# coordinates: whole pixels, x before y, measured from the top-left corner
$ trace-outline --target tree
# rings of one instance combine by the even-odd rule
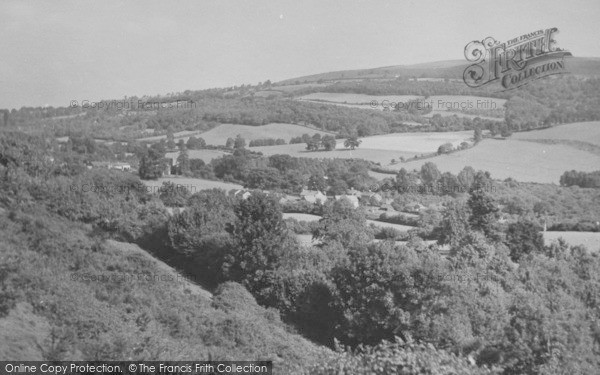
[[[469,223],[473,229],[483,232],[485,236],[493,240],[498,240],[498,233],[495,228],[499,215],[499,210],[494,199],[485,191],[484,187],[479,187],[474,189],[470,192],[470,196],[468,200],[468,205],[472,214],[469,219]]]
[[[235,244],[229,255],[227,265],[227,273],[235,280],[240,280],[252,284],[254,277],[261,277],[257,273],[275,269],[282,256],[286,246],[290,245],[290,241],[288,241],[287,232],[279,204],[274,198],[255,190],[247,199],[239,199],[234,206],[234,212],[236,217],[232,233]]]
[[[482,131],[481,127],[477,126],[474,130],[474,141],[475,143],[479,143],[483,138]]]
[[[313,232],[313,238],[318,239],[327,244],[336,241],[340,243],[346,248],[363,245],[369,242],[373,239],[373,234],[366,224],[366,217],[362,209],[356,209],[351,202],[344,198],[333,201],[328,201],[324,207],[324,211],[318,227]]]
[[[431,162],[427,162],[421,167],[420,176],[423,183],[428,186],[435,186],[441,177],[441,173],[435,164]]]
[[[475,174],[476,174],[475,170],[471,167],[469,166],[465,166],[459,173],[457,177],[459,183],[462,187],[465,190],[462,190],[466,192],[470,191],[475,179]]]
[[[177,159],[178,172],[182,175],[186,175],[190,173],[191,169],[191,166],[189,156],[187,150],[183,150],[179,155]]]
[[[233,148],[235,143],[235,140],[233,138],[229,137],[226,141],[226,143],[225,147],[229,148]]]
[[[183,186],[173,183],[169,181],[165,181],[159,190],[160,192],[159,197],[165,206],[172,207],[183,207],[185,206],[190,195],[189,191]]]
[[[438,155],[439,155],[451,152],[453,150],[453,146],[452,143],[445,143],[440,146],[439,147],[437,151]]]
[[[464,242],[470,230],[470,226],[469,222],[470,214],[469,207],[457,201],[452,201],[447,204],[443,213],[443,217],[440,228],[438,230],[439,234],[438,243],[442,244],[448,244],[453,247],[464,245]]]
[[[505,243],[510,250],[510,257],[514,262],[518,262],[525,255],[533,253],[541,253],[544,248],[544,243],[543,236],[541,232],[541,228],[537,225],[529,221],[522,220],[520,221],[509,225],[506,235],[506,239]]]
[[[155,179],[161,177],[163,173],[165,166],[165,151],[163,147],[162,143],[157,143],[148,148],[142,157],[140,161],[139,170],[138,172],[141,179]]]
[[[417,177],[413,174],[409,172],[404,168],[401,168],[396,176],[396,185],[398,192],[403,193],[411,192],[415,188],[417,184]]]
[[[173,131],[170,127],[167,131],[167,147],[170,151],[171,150],[175,149],[176,145],[175,146],[174,135]]]
[[[362,141],[360,140],[355,136],[351,136],[346,139],[344,143],[344,147],[349,148],[352,150],[359,146]]]
[[[188,140],[187,144],[187,148],[193,150],[195,150],[203,148],[206,146],[206,141],[202,138],[197,138],[193,136],[191,136]]]
[[[336,142],[335,137],[334,137],[331,135],[327,135],[323,137],[322,136],[321,143],[323,147],[324,147],[326,151],[330,151],[336,148]]]
[[[322,173],[314,173],[316,174],[311,174],[308,181],[308,189],[310,190],[314,190],[323,192],[326,190],[327,186],[327,182],[324,177]]]
[[[183,139],[180,139],[177,144],[178,149],[181,151],[185,150],[186,149],[186,145]]]
[[[234,142],[234,148],[237,149],[242,149],[246,146],[246,142],[245,139],[238,134]]]

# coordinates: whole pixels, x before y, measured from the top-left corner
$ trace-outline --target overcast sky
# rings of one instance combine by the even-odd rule
[[[68,106],[71,100],[119,99],[126,95],[150,95],[261,82],[269,79],[275,81],[328,71],[398,65],[464,58],[463,49],[468,42],[490,36],[502,41],[540,29],[559,27],[558,45],[577,56],[600,57],[600,0],[502,1],[463,0],[445,2],[424,0],[410,1],[184,1],[14,1],[1,0],[0,5],[0,108],[47,105]]]

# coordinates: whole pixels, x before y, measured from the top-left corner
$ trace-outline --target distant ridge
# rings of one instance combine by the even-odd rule
[[[362,69],[348,70],[328,72],[294,78],[281,81],[276,84],[285,85],[299,83],[312,83],[320,81],[329,81],[375,79],[391,79],[399,77],[413,78],[414,77],[419,78],[462,79],[464,69],[470,64],[464,60],[447,60],[443,61],[429,62],[409,65],[401,65]],[[572,57],[567,60],[567,68],[572,74],[580,76],[589,76],[600,77],[600,57]]]

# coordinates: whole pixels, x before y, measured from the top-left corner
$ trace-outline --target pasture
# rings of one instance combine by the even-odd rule
[[[306,143],[298,144],[271,146],[255,147],[249,149],[261,152],[267,156],[278,154],[288,154],[294,157],[324,159],[332,159],[336,158],[343,159],[362,159],[385,165],[389,164],[392,158],[397,160],[401,157],[409,158],[414,156],[414,153],[393,151],[389,150],[381,150],[365,149],[362,146],[354,150],[346,149],[343,146],[343,140],[337,140],[337,149],[330,151],[324,151],[324,150],[313,152],[306,151]]]
[[[467,142],[473,138],[473,131],[460,131],[458,132],[424,132],[387,134],[361,138],[362,142],[359,148],[374,150],[385,150],[416,154],[436,152],[439,146],[445,143],[452,143],[455,147],[459,145],[463,142]],[[338,142],[337,148],[343,148],[343,142]]]
[[[585,122],[568,124],[556,126],[549,128],[524,132],[514,133],[511,138],[521,140],[530,140],[534,141],[538,140],[559,141],[572,141],[589,143],[600,147],[600,121],[596,121],[594,122]]]
[[[440,145],[451,142],[455,147],[463,142],[470,142],[473,135],[473,131],[461,131],[459,132],[427,132],[386,134],[360,138],[361,142],[360,146],[354,150],[345,149],[343,139],[337,139],[336,150],[309,152],[305,150],[306,144],[300,144],[258,147],[252,148],[252,150],[259,151],[266,155],[283,154],[288,154],[296,157],[317,158],[323,159],[328,158],[340,158],[345,159],[352,158],[363,159],[386,166],[390,164],[392,159],[399,160],[401,156],[407,159],[412,158],[416,155],[435,153]],[[404,164],[398,163],[398,169]]]
[[[293,137],[301,136],[304,134],[310,134],[319,133],[322,135],[333,134],[299,125],[281,123],[273,123],[260,126],[255,126],[232,124],[222,124],[212,129],[197,136],[202,138],[210,145],[225,145],[228,138],[235,138],[239,133],[247,142],[254,139],[273,138],[281,138],[288,142]]]
[[[419,169],[426,162],[434,162],[442,172],[458,173],[465,166],[470,166],[477,170],[489,171],[494,179],[505,179],[511,177],[518,181],[526,182],[549,183],[558,184],[560,177],[565,171],[574,169],[587,172],[598,170],[600,163],[600,156],[564,145],[558,144],[543,144],[511,139],[485,139],[475,147],[465,150],[432,158],[410,161],[393,165],[388,168],[398,170],[403,167],[408,170]]]
[[[544,241],[546,245],[550,245],[553,242],[558,241],[559,238],[563,238],[568,244],[572,246],[576,246],[580,245],[586,247],[589,251],[596,252],[600,252],[600,232],[560,232],[548,231],[543,233],[544,237]]]
[[[300,100],[334,102],[338,103],[357,104],[369,104],[374,100],[380,103],[386,100],[390,102],[406,102],[412,100],[421,99],[422,97],[414,95],[387,95],[383,96],[362,94],[346,93],[332,93],[321,92],[317,93],[313,93],[299,97]]]

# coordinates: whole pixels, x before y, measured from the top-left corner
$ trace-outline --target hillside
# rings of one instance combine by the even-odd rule
[[[239,285],[231,283],[219,287],[214,296],[135,245],[89,237],[91,228],[38,211],[29,213],[4,211],[0,216],[0,258],[12,260],[1,265],[10,269],[10,275],[3,275],[2,306],[9,311],[0,317],[0,357],[5,360],[63,359],[124,358],[166,360],[202,358],[225,359],[267,359],[275,361],[279,372],[287,373],[291,368],[304,363],[327,351],[288,331],[276,312],[259,307],[252,296]]]
[[[387,79],[399,77],[410,78],[445,78],[462,80],[463,73],[466,67],[470,65],[466,60],[447,60],[445,61],[429,62],[410,65],[402,65],[382,67],[328,72],[288,79],[278,82],[278,84],[287,85],[299,82],[304,84],[312,82],[323,81],[327,81],[377,79]],[[592,57],[573,57],[568,60],[568,69],[572,74],[584,76],[592,76],[596,77],[600,76],[600,58]]]

